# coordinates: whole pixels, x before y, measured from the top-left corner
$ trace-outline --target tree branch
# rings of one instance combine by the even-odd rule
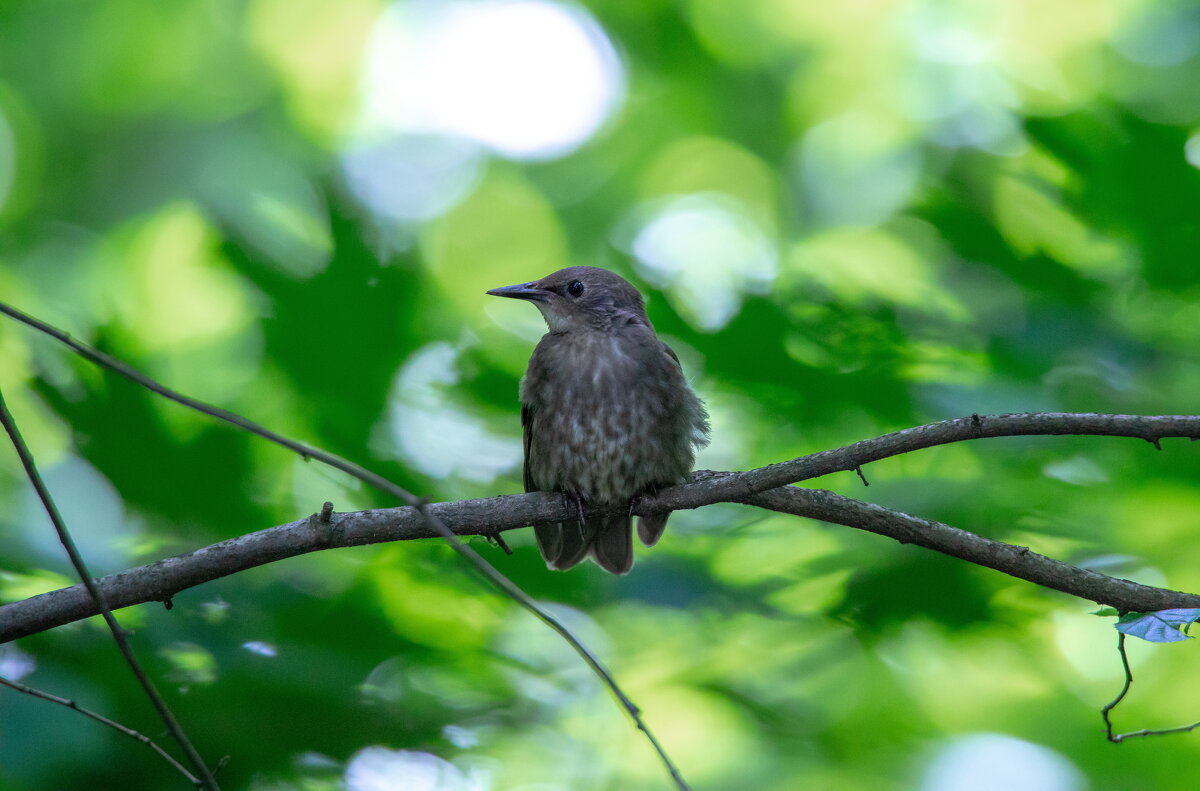
[[[1143,729],[1135,731],[1116,734],[1110,714],[1128,693],[1133,682],[1133,676],[1125,646],[1126,636],[1125,632],[1118,632],[1118,653],[1121,660],[1124,677],[1123,685],[1116,697],[1101,709],[1101,714],[1105,727],[1106,737],[1110,743],[1119,744],[1128,739],[1159,735],[1167,735],[1190,732],[1200,727],[1200,721],[1187,725],[1161,729]]]
[[[57,534],[59,539],[80,579],[94,609],[102,615],[123,658],[160,717],[168,731],[184,753],[197,780],[198,786],[213,791],[219,791],[219,787],[203,759],[186,735],[182,727],[137,658],[122,627],[118,624],[77,547],[72,536],[38,470],[33,456],[23,438],[14,418],[0,393],[0,422],[10,439],[26,474]]]
[[[729,501],[840,524],[921,546],[1122,611],[1151,611],[1176,607],[1200,607],[1199,595],[1150,587],[1083,569],[1019,547],[988,539],[960,529],[821,490],[783,487]],[[176,593],[202,583],[282,559],[319,550],[439,536],[413,507],[330,514],[327,524],[316,514],[306,519],[240,536],[188,553],[108,576],[97,583],[113,608],[154,601],[169,601]],[[571,518],[574,509],[557,494],[533,493],[430,504],[427,509],[460,536],[489,536],[536,522]],[[80,585],[0,606],[0,642],[6,642],[96,614],[94,604]],[[718,501],[713,493],[728,476],[743,474],[701,472],[694,482],[663,491],[653,500],[687,503],[689,508]]]
[[[639,513],[687,509],[715,502],[741,501],[757,493],[843,471],[853,471],[869,463],[913,451],[962,441],[998,437],[1059,435],[1081,435],[1141,438],[1161,449],[1160,440],[1164,438],[1200,439],[1200,416],[1146,416],[1085,413],[1016,413],[986,416],[975,415],[915,427],[744,472],[723,473],[689,484],[664,490],[655,496],[643,498],[635,512]]]
[[[75,701],[36,689],[0,676],[0,684],[21,693],[71,709],[151,748],[194,786],[201,787],[201,781],[197,778],[160,746],[144,734],[81,706]]]
[[[1148,612],[1177,607],[1200,607],[1200,595],[1148,586],[1082,568],[1033,552],[1027,547],[1013,545],[979,536],[970,532],[938,522],[917,517],[822,490],[782,487],[747,498],[746,503],[772,510],[840,524],[895,539],[901,543],[911,543],[1049,588],[1115,608],[1121,612]]]

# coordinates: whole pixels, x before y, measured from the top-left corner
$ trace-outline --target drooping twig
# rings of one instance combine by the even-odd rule
[[[1106,727],[1106,737],[1110,742],[1119,743],[1123,738],[1115,734],[1110,717],[1110,713],[1126,696],[1133,682],[1133,678],[1125,647],[1126,634],[1118,631],[1118,652],[1121,659],[1124,675],[1124,682],[1122,688],[1115,698],[1101,709],[1101,715]]]
[[[94,580],[37,468],[32,454],[23,439],[15,421],[0,392],[0,420],[16,451],[26,474],[54,527],[60,541],[96,608],[103,617],[122,655],[171,735],[183,751],[201,787],[214,791],[219,791],[217,784],[202,759],[137,659],[123,629],[117,622]]]
[[[858,476],[864,487],[868,487],[870,485],[863,472],[861,466],[854,466],[854,470]]]
[[[426,501],[383,477],[353,462],[323,450],[283,436],[249,419],[182,394],[152,379],[120,360],[73,338],[69,334],[1,302],[1,312],[63,343],[85,359],[111,370],[168,399],[237,427],[294,451],[306,459],[312,458],[390,494],[416,509],[421,518],[461,556],[498,590],[535,616],[563,638],[598,676],[644,734],[678,788],[687,791],[688,787],[678,770],[641,716],[640,710],[621,689],[612,675],[594,655],[570,630],[476,552],[458,540],[454,533],[436,516],[429,512]]]
[[[0,676],[0,684],[30,696],[66,707],[109,727],[120,733],[146,745],[157,753],[192,784],[198,787],[202,785],[200,780],[196,777],[160,746],[148,737],[137,731],[79,705],[76,701],[51,694]]]
[[[1124,682],[1122,688],[1116,697],[1101,709],[1101,714],[1105,727],[1108,741],[1118,744],[1128,739],[1150,736],[1190,732],[1200,727],[1200,721],[1187,725],[1164,729],[1144,729],[1136,731],[1123,733],[1115,733],[1110,713],[1125,697],[1129,691],[1133,681],[1133,677],[1125,646],[1126,633],[1118,631],[1118,651],[1122,664],[1124,675]]]

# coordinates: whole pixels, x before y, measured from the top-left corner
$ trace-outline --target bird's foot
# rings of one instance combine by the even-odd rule
[[[585,505],[583,497],[577,492],[572,492],[568,491],[563,493],[564,498],[570,503],[574,505],[576,513],[576,517],[581,529],[585,523],[586,519],[585,512]]]

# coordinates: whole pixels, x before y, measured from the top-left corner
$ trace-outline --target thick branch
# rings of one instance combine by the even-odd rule
[[[328,548],[358,546],[393,541],[436,538],[441,536],[413,506],[331,514],[325,523],[320,515],[232,538],[191,552],[168,558],[101,578],[97,583],[111,609],[154,601],[167,602],[177,593],[200,584],[283,559]],[[567,518],[569,512],[560,495],[535,493],[427,505],[426,510],[460,536],[487,535],[541,521]],[[0,644],[97,614],[88,592],[78,585],[0,606]]]
[[[1163,438],[1200,439],[1200,416],[1146,416],[1085,413],[1016,413],[986,416],[975,415],[911,428],[837,448],[743,472],[726,473],[662,491],[657,496],[644,498],[638,507],[639,512],[667,511],[693,508],[715,502],[740,501],[756,493],[842,471],[853,471],[869,463],[916,450],[957,442],[984,438],[1045,435],[1083,435],[1139,438],[1158,446]]]
[[[1175,607],[1200,607],[1200,596],[1155,588],[1113,578],[948,526],[820,490],[785,487],[731,501],[864,529],[906,543],[913,543],[1045,586],[1126,611],[1150,611]],[[189,553],[105,577],[98,582],[112,608],[154,601],[167,601],[178,592],[204,582],[281,559],[323,549],[439,536],[413,507],[331,514],[327,524],[315,517],[244,535]],[[428,505],[429,509],[458,535],[488,535],[540,521],[569,519],[575,511],[556,494],[532,493]],[[73,586],[0,607],[0,643],[94,615],[95,607],[81,586]],[[700,473],[696,482],[661,492],[655,502],[684,493],[688,504],[696,503],[707,484],[724,481],[732,473]]]
[[[746,503],[773,510],[844,525],[920,546],[1005,573],[1046,587],[1126,611],[1146,612],[1179,607],[1200,607],[1200,595],[1152,587],[1085,569],[1033,552],[1027,547],[1008,544],[990,539],[938,522],[924,519],[822,490],[782,487],[747,498]]]
[[[745,472],[697,472],[692,481],[641,499],[634,510],[638,513],[691,509],[719,502],[742,502],[799,514],[796,489],[761,500],[755,495],[834,472],[851,470],[871,462],[923,448],[984,437],[1066,434],[1132,437],[1155,443],[1166,437],[1200,438],[1200,416],[1144,416],[1059,413],[1029,413],[991,416],[971,416],[917,427]],[[166,601],[182,589],[266,563],[325,548],[434,537],[438,535],[413,507],[335,514],[328,525],[307,519],[232,539],[201,549],[101,579],[101,588],[114,609],[151,601]],[[934,542],[930,522],[844,498],[839,502],[807,500],[802,515],[881,533],[905,542],[916,543],[1050,587],[1129,611],[1200,606],[1200,597],[1125,583],[1064,564],[1045,566],[1052,559],[940,525],[954,534]],[[536,493],[430,505],[427,510],[432,518],[442,520],[457,535],[490,535],[536,522],[571,518],[574,512],[556,494]],[[97,614],[83,589],[75,586],[0,607],[0,643]],[[1101,590],[1095,584],[1097,577],[1119,585]],[[881,513],[903,518],[890,524]]]

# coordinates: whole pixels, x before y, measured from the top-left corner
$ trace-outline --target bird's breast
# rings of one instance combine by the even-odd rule
[[[689,439],[677,416],[671,372],[663,363],[668,359],[659,349],[657,357],[641,354],[644,348],[604,335],[539,348],[523,386],[522,401],[531,407],[533,424],[528,462],[533,481],[541,489],[574,491],[596,502],[621,502],[652,485],[671,485],[690,470],[692,455]]]

